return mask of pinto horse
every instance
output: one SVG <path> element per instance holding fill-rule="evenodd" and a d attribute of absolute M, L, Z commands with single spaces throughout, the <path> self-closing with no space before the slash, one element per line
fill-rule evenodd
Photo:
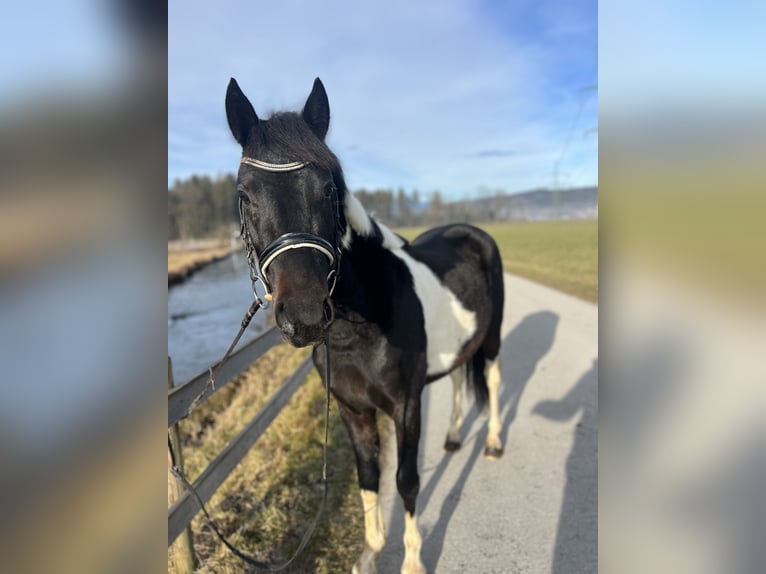
<path fill-rule="evenodd" d="M 233 77 L 226 92 L 226 114 L 232 134 L 243 150 L 237 181 L 242 228 L 254 283 L 264 304 L 273 303 L 276 323 L 286 341 L 297 347 L 314 346 L 313 361 L 324 380 L 327 357 L 331 356 L 331 388 L 354 449 L 365 520 L 365 547 L 352 572 L 375 572 L 376 558 L 385 543 L 381 510 L 378 503 L 380 442 L 376 418 L 381 411 L 394 421 L 398 457 L 395 481 L 405 509 L 403 574 L 426 572 L 420 557 L 421 538 L 416 521 L 416 501 L 419 490 L 417 459 L 421 429 L 421 395 L 425 385 L 449 374 L 453 382 L 454 403 L 444 449 L 449 452 L 459 449 L 462 418 L 462 385 L 466 379 L 480 409 L 490 403 L 485 457 L 498 459 L 502 454 L 498 408 L 498 391 L 501 379 L 499 361 L 504 294 L 501 258 L 495 242 L 484 231 L 469 225 L 447 225 L 430 230 L 409 243 L 368 214 L 355 196 L 348 191 L 339 161 L 325 143 L 330 117 L 328 98 L 318 77 L 301 113 L 283 112 L 261 120 Z"/>

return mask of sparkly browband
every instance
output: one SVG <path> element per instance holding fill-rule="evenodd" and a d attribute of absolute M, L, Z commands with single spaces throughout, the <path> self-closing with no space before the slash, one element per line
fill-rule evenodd
<path fill-rule="evenodd" d="M 245 164 L 265 171 L 274 172 L 287 172 L 300 169 L 308 165 L 308 162 L 292 162 L 281 164 L 277 164 L 269 163 L 247 157 L 242 157 L 241 164 Z"/>

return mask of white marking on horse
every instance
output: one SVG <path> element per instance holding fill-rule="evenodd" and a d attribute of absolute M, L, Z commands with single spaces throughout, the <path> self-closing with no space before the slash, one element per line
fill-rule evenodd
<path fill-rule="evenodd" d="M 404 240 L 400 237 L 396 235 L 393 231 L 383 224 L 376 220 L 376 222 L 380 230 L 383 237 L 383 246 L 388 249 L 394 250 L 395 249 L 401 249 L 404 245 Z"/>
<path fill-rule="evenodd" d="M 352 230 L 357 232 L 361 236 L 369 236 L 372 232 L 372 223 L 369 216 L 361 203 L 352 193 L 347 191 L 345 195 L 344 208 L 346 218 L 348 225 L 345 233 L 342 239 L 343 246 L 347 249 L 351 248 Z"/>
<path fill-rule="evenodd" d="M 488 433 L 486 441 L 486 445 L 487 449 L 493 449 L 502 451 L 503 446 L 499 436 L 501 428 L 499 413 L 499 407 L 498 392 L 501 381 L 500 360 L 498 356 L 495 360 L 490 362 L 487 371 L 487 383 L 489 399 L 489 414 Z M 488 458 L 496 459 L 499 456 L 489 453 Z"/>
<path fill-rule="evenodd" d="M 352 193 L 347 192 L 345 197 L 344 208 L 347 222 L 349 223 L 342 239 L 342 244 L 345 249 L 350 249 L 352 240 L 352 230 L 357 232 L 357 234 L 364 237 L 368 237 L 372 235 L 374 230 L 373 219 L 366 211 L 360 201 Z M 404 246 L 404 241 L 379 221 L 375 220 L 375 223 L 380 230 L 383 237 L 382 246 L 388 249 L 399 249 Z"/>
<path fill-rule="evenodd" d="M 407 511 L 405 514 L 405 531 L 404 536 L 405 556 L 401 571 L 404 574 L 425 574 L 426 570 L 420 559 L 420 552 L 422 544 L 422 539 L 418 527 L 416 518 Z"/>
<path fill-rule="evenodd" d="M 373 491 L 365 490 L 360 490 L 365 518 L 365 540 L 368 546 L 376 553 L 381 551 L 385 543 L 385 535 L 383 525 L 382 513 L 378 498 L 378 493 Z"/>
<path fill-rule="evenodd" d="M 406 264 L 413 278 L 414 288 L 423 309 L 427 342 L 427 374 L 432 375 L 449 371 L 462 347 L 473 335 L 476 329 L 476 317 L 474 312 L 466 309 L 452 292 L 442 284 L 429 267 L 413 258 L 402 249 L 391 251 Z"/>
<path fill-rule="evenodd" d="M 377 556 L 385 544 L 385 536 L 383 524 L 382 513 L 377 492 L 361 489 L 360 493 L 362 501 L 364 513 L 365 531 L 365 546 L 361 555 L 352 570 L 353 574 L 375 574 L 377 570 L 376 565 Z"/>

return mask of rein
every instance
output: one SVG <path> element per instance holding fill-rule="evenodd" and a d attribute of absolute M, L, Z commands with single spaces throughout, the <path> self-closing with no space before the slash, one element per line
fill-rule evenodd
<path fill-rule="evenodd" d="M 333 187 L 332 193 L 336 226 L 336 246 L 316 235 L 305 233 L 286 233 L 269 244 L 258 257 L 246 223 L 243 202 L 239 199 L 239 211 L 241 223 L 240 233 L 245 246 L 254 300 L 243 319 L 239 331 L 221 360 L 210 372 L 208 384 L 192 402 L 189 411 L 197 406 L 209 387 L 214 388 L 217 375 L 223 364 L 227 361 L 256 312 L 261 308 L 268 309 L 272 300 L 271 290 L 266 278 L 268 268 L 278 256 L 293 249 L 308 248 L 319 251 L 327 258 L 331 268 L 327 278 L 330 297 L 337 283 L 341 252 L 338 242 L 340 230 L 337 190 Z M 327 450 L 329 431 L 331 368 L 329 346 L 325 340 L 325 413 L 322 464 L 322 495 L 319 506 L 294 553 L 287 561 L 280 564 L 272 564 L 260 561 L 238 550 L 222 533 L 208 512 L 203 501 L 176 462 L 176 456 L 168 433 L 168 443 L 171 459 L 171 473 L 178 478 L 200 507 L 207 523 L 225 546 L 236 556 L 255 568 L 272 572 L 279 572 L 289 567 L 305 548 L 313 535 L 326 502 L 328 489 L 327 482 Z M 306 162 L 292 162 L 284 164 L 273 164 L 243 156 L 241 163 L 269 172 L 287 172 L 297 170 L 310 164 Z M 257 290 L 258 283 L 263 288 L 263 294 Z"/>

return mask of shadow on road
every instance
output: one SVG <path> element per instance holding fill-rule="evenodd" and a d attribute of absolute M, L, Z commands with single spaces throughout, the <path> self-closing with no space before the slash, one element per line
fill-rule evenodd
<path fill-rule="evenodd" d="M 678 483 L 667 490 L 665 507 L 670 509 L 671 519 L 663 517 L 667 521 L 673 520 L 675 528 L 664 527 L 674 535 L 703 541 L 711 546 L 708 552 L 713 565 L 713 571 L 723 572 L 752 573 L 763 572 L 766 561 L 766 549 L 763 543 L 763 534 L 766 530 L 766 499 L 763 495 L 763 487 L 766 482 L 766 425 L 759 416 L 751 421 L 746 418 L 739 421 L 741 428 L 728 442 L 729 446 L 723 456 L 713 457 L 702 472 L 693 473 L 690 477 L 681 477 Z"/>
<path fill-rule="evenodd" d="M 501 414 L 503 425 L 500 435 L 502 442 L 507 448 L 508 429 L 516 417 L 522 393 L 530 380 L 539 362 L 552 348 L 559 319 L 558 315 L 549 311 L 540 311 L 527 315 L 503 340 L 501 350 L 502 383 L 500 396 Z"/>
<path fill-rule="evenodd" d="M 597 494 L 598 490 L 597 465 L 597 405 L 598 359 L 594 359 L 592 366 L 560 400 L 544 400 L 535 405 L 533 413 L 554 421 L 570 421 L 578 414 L 583 413 L 575 428 L 573 445 L 566 462 L 566 481 L 554 550 L 552 574 L 574 574 L 595 572 L 597 568 Z"/>
<path fill-rule="evenodd" d="M 557 314 L 547 311 L 528 314 L 503 340 L 501 348 L 501 360 L 502 378 L 500 403 L 502 426 L 501 439 L 505 445 L 509 427 L 515 418 L 522 393 L 532 376 L 538 363 L 551 349 L 559 319 Z M 430 532 L 425 532 L 421 555 L 424 564 L 429 572 L 436 572 L 438 563 L 443 547 L 447 528 L 460 500 L 461 494 L 477 459 L 483 450 L 487 432 L 486 424 L 482 424 L 470 437 L 461 436 L 463 447 L 472 449 L 457 479 L 441 504 L 439 516 Z M 436 486 L 442 478 L 447 468 L 456 456 L 445 454 L 420 492 L 417 503 L 420 509 L 426 508 L 434 492 Z M 473 405 L 464 420 L 463 435 L 473 426 L 479 416 L 477 409 Z"/>

